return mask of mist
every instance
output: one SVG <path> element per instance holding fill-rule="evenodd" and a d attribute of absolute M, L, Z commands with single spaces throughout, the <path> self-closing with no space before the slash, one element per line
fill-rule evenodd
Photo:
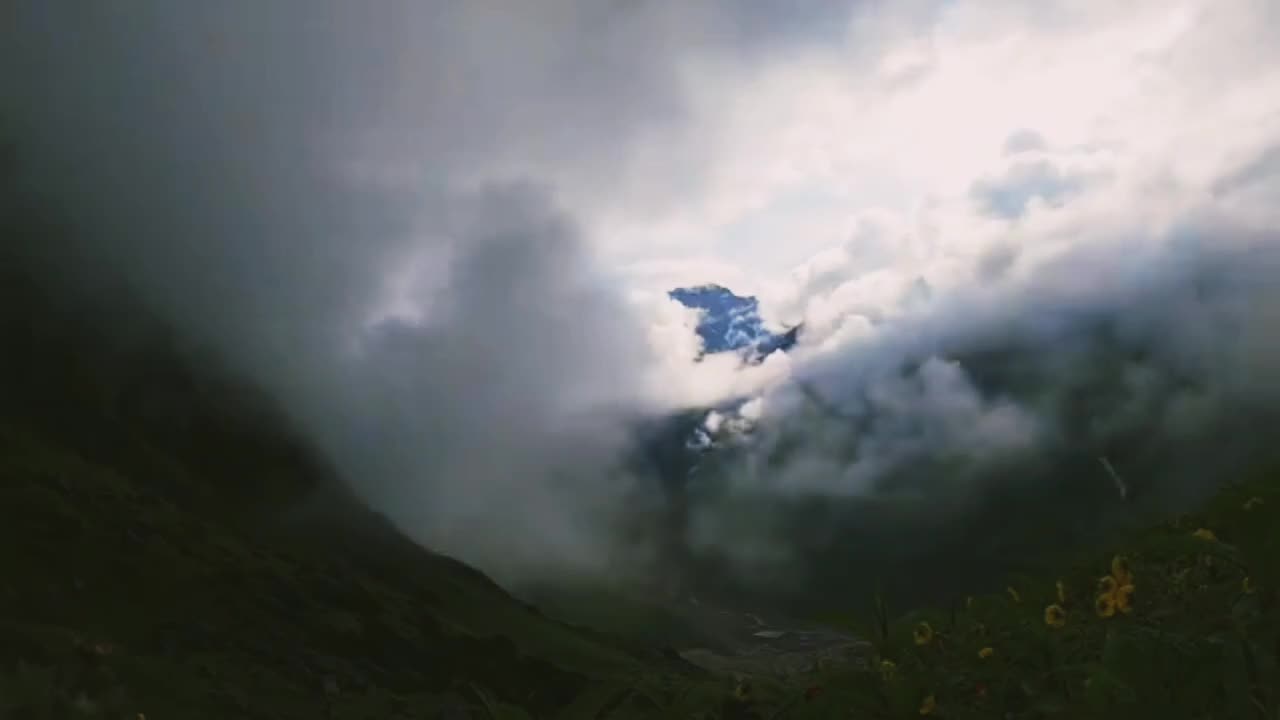
<path fill-rule="evenodd" d="M 672 408 L 653 391 L 655 356 L 647 332 L 557 192 L 557 183 L 626 177 L 635 135 L 672 131 L 686 104 L 677 80 L 683 58 L 705 53 L 748 65 L 785 46 L 807 27 L 844 12 L 828 2 L 780 16 L 757 4 L 548 4 L 534 14 L 503 3 L 380 3 L 359 10 L 340 3 L 234 3 L 182 8 L 156 2 L 114 8 L 26 2 L 11 6 L 0 34 L 6 91 L 0 117 L 16 152 L 21 184 L 69 229 L 66 240 L 24 248 L 25 257 L 60 286 L 120 285 L 195 342 L 211 348 L 278 399 L 363 499 L 419 541 L 511 580 L 555 572 L 601 572 L 615 550 L 613 528 L 637 484 L 618 467 L 634 423 Z"/>
<path fill-rule="evenodd" d="M 793 377 L 754 396 L 754 416 L 735 428 L 715 414 L 703 426 L 724 450 L 695 463 L 685 537 L 704 578 L 717 574 L 726 594 L 753 592 L 785 605 L 832 611 L 852 602 L 868 603 L 878 581 L 900 602 L 942 601 L 982 589 L 1011 570 L 1030 570 L 1123 531 L 1186 511 L 1224 485 L 1266 470 L 1279 460 L 1268 431 L 1280 417 L 1280 285 L 1280 233 L 1201 202 L 1190 204 L 1168 227 L 1155 231 L 1108 222 L 1101 212 L 1122 190 L 1109 186 L 1100 206 L 1075 210 L 1094 222 L 1069 245 L 1039 258 L 1011 253 L 1003 278 L 938 286 L 920 303 L 919 281 L 904 281 L 874 313 L 855 301 L 826 331 L 804 337 Z M 981 277 L 990 269 L 980 252 L 966 271 Z"/>
<path fill-rule="evenodd" d="M 853 162 L 854 197 L 920 181 L 927 197 L 912 207 L 854 209 L 845 237 L 760 293 L 765 311 L 805 326 L 797 352 L 746 369 L 729 357 L 702 360 L 688 315 L 664 300 L 638 304 L 619 261 L 623 219 L 663 217 L 632 232 L 659 246 L 704 205 L 719 229 L 732 208 L 760 205 L 754 185 L 793 159 L 755 163 L 756 149 L 805 136 L 767 123 L 840 111 L 839 102 L 813 109 L 775 87 L 819 87 L 832 66 L 872 70 L 858 99 L 914 120 L 943 113 L 909 94 L 930 81 L 933 49 L 890 73 L 879 54 L 911 28 L 931 29 L 949 4 L 790 3 L 785 12 L 757 2 L 594 3 L 565 0 L 532 8 L 501 2 L 295 2 L 104 6 L 19 1 L 0 24 L 0 131 L 15 147 L 21 185 L 70 230 L 19 253 L 57 287 L 117 285 L 271 393 L 359 495 L 418 542 L 476 564 L 505 581 L 669 571 L 700 587 L 794 603 L 801 594 L 841 602 L 878 576 L 897 571 L 901 587 L 932 593 L 979 566 L 993 572 L 1045 547 L 1005 541 L 1039 533 L 1047 547 L 1083 540 L 1148 513 L 1170 512 L 1274 455 L 1262 430 L 1280 411 L 1275 193 L 1280 135 L 1265 129 L 1270 84 L 1221 116 L 1238 121 L 1211 158 L 1199 124 L 1160 144 L 1142 131 L 1129 154 L 1024 128 L 996 138 L 984 171 L 935 194 L 977 151 L 934 126 L 837 128 L 842 142 L 883 142 L 904 159 L 899 175 L 880 177 Z M 1277 67 L 1262 5 L 1241 0 L 1190 40 L 1159 51 L 1189 106 L 1219 98 L 1188 65 L 1193 59 L 1243 78 L 1242 67 Z M 749 399 L 747 418 L 713 419 L 718 452 L 645 463 L 651 427 L 725 401 Z M 1006 98 L 947 91 L 945 109 L 968 112 Z M 1132 498 L 1120 501 L 1100 457 L 1132 484 Z M 1256 30 L 1233 44 L 1232 23 Z M 841 170 L 834 145 L 822 173 Z M 982 137 L 998 130 L 961 118 Z"/>

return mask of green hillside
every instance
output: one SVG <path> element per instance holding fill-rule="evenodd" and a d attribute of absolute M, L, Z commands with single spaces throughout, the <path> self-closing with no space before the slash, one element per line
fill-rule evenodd
<path fill-rule="evenodd" d="M 77 716 L 210 718 L 419 717 L 456 705 L 494 716 L 570 717 L 634 691 L 640 706 L 674 702 L 689 686 L 707 681 L 679 662 L 625 652 L 620 645 L 546 618 L 467 566 L 415 546 L 349 496 L 265 399 L 180 347 L 156 325 L 104 297 L 67 302 L 44 295 L 19 272 L 6 273 L 3 319 L 7 350 L 0 359 L 0 569 L 0 718 Z"/>
<path fill-rule="evenodd" d="M 1280 718 L 1280 473 L 1262 473 L 1227 487 L 1200 511 L 1104 544 L 1053 574 L 1012 579 L 1003 593 L 963 599 L 945 610 L 921 610 L 892 621 L 890 609 L 871 619 L 831 618 L 832 622 L 852 623 L 878 642 L 879 665 L 867 673 L 833 673 L 821 681 L 830 692 L 798 717 L 917 717 L 924 715 L 952 718 Z"/>

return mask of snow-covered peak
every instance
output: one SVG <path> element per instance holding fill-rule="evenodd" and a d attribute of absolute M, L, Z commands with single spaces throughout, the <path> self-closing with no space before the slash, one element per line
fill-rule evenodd
<path fill-rule="evenodd" d="M 703 342 L 704 352 L 709 354 L 736 351 L 743 352 L 749 361 L 758 362 L 774 351 L 790 349 L 796 343 L 799 327 L 778 335 L 769 331 L 760 316 L 758 299 L 753 296 L 739 296 L 721 285 L 710 284 L 700 286 L 674 289 L 668 293 L 670 297 L 685 306 L 700 311 L 700 319 L 696 330 Z"/>

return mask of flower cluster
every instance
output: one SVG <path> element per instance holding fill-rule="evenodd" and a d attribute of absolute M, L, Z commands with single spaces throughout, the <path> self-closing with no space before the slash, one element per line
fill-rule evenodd
<path fill-rule="evenodd" d="M 1099 579 L 1099 593 L 1095 599 L 1095 611 L 1099 617 L 1107 618 L 1114 617 L 1117 613 L 1128 614 L 1132 612 L 1132 601 L 1135 589 L 1132 573 L 1127 558 L 1118 555 L 1112 559 L 1110 574 Z"/>

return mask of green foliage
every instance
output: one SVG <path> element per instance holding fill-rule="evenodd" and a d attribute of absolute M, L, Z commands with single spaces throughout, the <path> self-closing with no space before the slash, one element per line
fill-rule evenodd
<path fill-rule="evenodd" d="M 881 655 L 894 665 L 892 675 L 875 669 L 828 679 L 848 692 L 830 694 L 812 716 L 836 717 L 841 707 L 861 717 L 920 717 L 923 711 L 945 718 L 1255 718 L 1266 720 L 1280 717 L 1280 606 L 1276 526 L 1280 528 L 1280 481 L 1273 475 L 1225 489 L 1197 515 L 1185 516 L 1124 539 L 1108 551 L 1091 552 L 1060 575 L 1016 579 L 1007 592 L 969 599 L 955 612 L 920 610 L 895 621 Z M 1116 586 L 1112 558 L 1121 556 L 1121 579 L 1135 585 L 1128 611 L 1102 617 L 1096 604 L 1100 594 Z M 1061 626 L 1051 624 L 1045 610 L 1054 604 L 1064 609 Z M 930 694 L 937 700 L 934 708 L 921 707 Z M 925 622 L 932 633 L 916 631 Z"/>

